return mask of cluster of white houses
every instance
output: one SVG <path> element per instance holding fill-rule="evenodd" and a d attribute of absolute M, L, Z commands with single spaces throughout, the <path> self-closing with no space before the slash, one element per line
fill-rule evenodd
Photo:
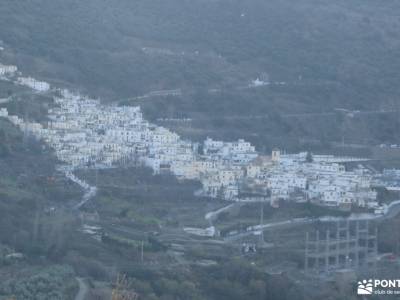
<path fill-rule="evenodd" d="M 259 191 L 260 194 L 267 193 L 271 196 L 271 200 L 275 201 L 279 199 L 305 201 L 309 200 L 322 205 L 329 206 L 339 206 L 345 208 L 349 208 L 353 205 L 365 207 L 375 207 L 379 204 L 376 202 L 377 194 L 372 187 L 373 174 L 368 170 L 361 167 L 355 169 L 351 171 L 346 171 L 343 163 L 347 162 L 362 161 L 362 159 L 346 157 L 338 157 L 327 155 L 311 155 L 306 152 L 295 154 L 281 154 L 279 150 L 273 150 L 271 158 L 258 159 L 251 163 L 251 169 L 245 182 L 244 186 L 249 186 L 251 191 Z"/>
<path fill-rule="evenodd" d="M 17 77 L 20 73 L 21 74 L 18 70 L 17 66 L 11 65 L 6 65 L 0 64 L 0 76 L 5 77 L 16 77 L 16 78 L 14 82 L 17 84 L 25 86 L 30 88 L 39 92 L 46 92 L 50 90 L 50 86 L 47 82 L 41 81 L 39 81 L 31 77 Z"/>
<path fill-rule="evenodd" d="M 50 86 L 47 82 L 41 81 L 39 81 L 31 77 L 19 77 L 17 80 L 17 82 L 21 85 L 23 85 L 40 92 L 45 92 L 50 90 Z"/>
<path fill-rule="evenodd" d="M 288 155 L 276 150 L 269 156 L 259 155 L 251 144 L 241 139 L 234 142 L 218 141 L 208 138 L 201 145 L 183 140 L 176 134 L 165 128 L 150 123 L 143 119 L 140 107 L 102 105 L 99 101 L 75 94 L 67 90 L 51 90 L 55 93 L 54 106 L 48 112 L 48 122 L 44 124 L 28 122 L 16 116 L 10 116 L 4 108 L 0 110 L 0 117 L 5 117 L 21 129 L 44 141 L 54 149 L 59 160 L 73 169 L 110 167 L 135 161 L 151 168 L 156 175 L 165 172 L 172 173 L 180 179 L 199 180 L 203 188 L 195 193 L 202 196 L 221 198 L 234 201 L 243 201 L 268 200 L 275 204 L 279 199 L 311 200 L 327 206 L 344 206 L 355 205 L 372 207 L 376 205 L 376 192 L 371 188 L 372 176 L 365 170 L 361 168 L 354 171 L 346 171 L 342 163 L 359 159 L 324 155 L 308 155 L 304 153 Z M 16 82 L 40 91 L 48 91 L 51 87 L 46 83 L 19 77 Z"/>
<path fill-rule="evenodd" d="M 399 192 L 400 190 L 400 170 L 398 169 L 384 169 L 382 173 L 383 174 L 378 174 L 375 178 L 375 185 L 384 187 L 389 191 L 394 191 Z"/>
<path fill-rule="evenodd" d="M 17 67 L 12 65 L 6 65 L 0 64 L 0 76 L 15 74 L 13 73 L 17 72 Z"/>

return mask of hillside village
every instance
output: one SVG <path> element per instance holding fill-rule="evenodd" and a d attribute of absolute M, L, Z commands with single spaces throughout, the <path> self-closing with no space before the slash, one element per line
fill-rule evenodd
<path fill-rule="evenodd" d="M 9 113 L 5 108 L 0 108 L 0 117 L 6 118 L 22 130 L 44 141 L 52 148 L 65 169 L 71 174 L 74 170 L 88 168 L 109 168 L 128 163 L 140 164 L 151 168 L 155 174 L 170 173 L 182 180 L 199 180 L 203 188 L 195 193 L 199 196 L 217 198 L 233 201 L 270 201 L 272 206 L 278 206 L 279 200 L 302 201 L 311 201 L 320 205 L 350 209 L 353 206 L 378 208 L 377 193 L 373 190 L 374 174 L 362 167 L 346 172 L 343 162 L 360 162 L 366 159 L 349 157 L 337 157 L 330 155 L 313 155 L 307 152 L 295 154 L 287 154 L 275 149 L 270 156 L 259 154 L 251 144 L 242 139 L 234 142 L 218 141 L 208 138 L 201 144 L 181 139 L 177 134 L 163 127 L 152 124 L 144 119 L 140 107 L 103 105 L 97 100 L 63 89 L 51 88 L 49 84 L 29 77 L 22 77 L 15 66 L 0 65 L 0 75 L 2 79 L 11 80 L 16 84 L 24 85 L 40 93 L 52 91 L 54 95 L 54 106 L 48 110 L 48 121 L 44 123 L 29 122 Z"/>

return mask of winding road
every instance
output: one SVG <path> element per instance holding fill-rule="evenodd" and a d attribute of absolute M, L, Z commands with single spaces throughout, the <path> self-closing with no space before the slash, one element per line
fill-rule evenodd
<path fill-rule="evenodd" d="M 87 285 L 84 280 L 84 279 L 77 277 L 76 278 L 77 282 L 78 281 L 79 286 L 79 290 L 76 296 L 75 295 L 75 300 L 85 300 L 87 294 L 89 289 Z"/>
<path fill-rule="evenodd" d="M 73 207 L 75 209 L 79 209 L 97 194 L 97 187 L 93 186 L 91 186 L 86 182 L 85 181 L 80 179 L 76 176 L 75 176 L 71 170 L 66 170 L 65 172 L 65 176 L 69 179 L 77 184 L 83 188 L 85 192 L 80 202 Z"/>

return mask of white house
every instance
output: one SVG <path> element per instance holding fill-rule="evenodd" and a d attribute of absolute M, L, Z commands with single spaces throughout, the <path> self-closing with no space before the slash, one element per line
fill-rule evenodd
<path fill-rule="evenodd" d="M 8 117 L 8 112 L 6 108 L 0 108 L 0 117 Z"/>

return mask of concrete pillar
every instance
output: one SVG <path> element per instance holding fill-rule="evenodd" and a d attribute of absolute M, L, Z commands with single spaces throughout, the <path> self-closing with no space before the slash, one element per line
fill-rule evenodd
<path fill-rule="evenodd" d="M 316 233 L 315 249 L 316 255 L 315 264 L 315 268 L 318 272 L 320 269 L 320 234 L 318 229 Z"/>
<path fill-rule="evenodd" d="M 309 263 L 308 251 L 309 243 L 309 232 L 306 232 L 306 236 L 305 251 L 305 266 L 304 264 L 305 273 L 309 272 L 308 271 Z"/>
<path fill-rule="evenodd" d="M 368 266 L 368 261 L 370 257 L 369 250 L 370 245 L 369 244 L 370 240 L 369 242 L 370 235 L 369 237 L 369 221 L 367 220 L 366 222 L 365 237 L 366 235 L 365 240 L 366 238 L 365 244 L 366 242 L 365 249 L 365 256 L 367 264 L 367 268 Z"/>
<path fill-rule="evenodd" d="M 330 232 L 328 229 L 326 232 L 325 249 L 324 259 L 325 267 L 325 272 L 329 272 L 329 265 L 330 247 Z"/>
<path fill-rule="evenodd" d="M 335 261 L 336 259 L 336 266 L 334 267 L 338 268 L 340 265 L 340 255 L 339 253 L 341 244 L 340 243 L 340 237 L 339 220 L 336 224 L 337 229 L 336 230 L 336 236 L 335 234 L 336 240 L 336 244 L 335 249 L 336 253 L 335 257 L 336 255 Z"/>
<path fill-rule="evenodd" d="M 356 263 L 355 261 L 356 267 L 357 268 L 358 268 L 360 264 L 359 259 L 360 244 L 359 237 L 359 229 L 360 231 L 359 225 L 359 221 L 356 221 L 355 237 L 356 241 L 356 248 L 355 257 Z"/>
<path fill-rule="evenodd" d="M 373 272 L 376 276 L 377 270 L 377 265 L 378 247 L 378 229 L 376 225 L 375 229 L 375 233 L 374 242 L 373 261 L 373 268 L 374 268 Z"/>
<path fill-rule="evenodd" d="M 349 262 L 350 254 L 350 233 L 349 222 L 350 221 L 346 220 L 346 249 L 345 254 L 346 252 L 345 259 L 346 259 L 345 264 L 345 265 L 347 269 L 350 265 L 350 260 Z"/>

